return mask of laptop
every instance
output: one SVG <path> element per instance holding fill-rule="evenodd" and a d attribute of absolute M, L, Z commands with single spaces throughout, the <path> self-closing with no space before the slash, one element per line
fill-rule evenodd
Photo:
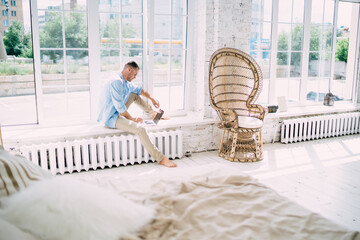
<path fill-rule="evenodd" d="M 160 109 L 159 112 L 158 112 L 153 120 L 144 120 L 144 122 L 143 123 L 148 126 L 156 126 L 160 120 L 164 113 L 164 111 Z"/>

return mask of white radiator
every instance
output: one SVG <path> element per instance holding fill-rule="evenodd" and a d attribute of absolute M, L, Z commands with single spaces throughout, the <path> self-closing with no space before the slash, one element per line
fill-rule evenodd
<path fill-rule="evenodd" d="M 43 169 L 50 170 L 53 175 L 58 173 L 62 174 L 69 172 L 93 169 L 117 166 L 145 162 L 154 161 L 141 143 L 138 137 L 134 135 L 124 135 L 120 136 L 115 136 L 100 138 L 94 138 L 43 144 L 20 146 L 20 153 L 37 165 L 41 166 Z M 149 137 L 161 152 L 170 159 L 182 158 L 182 132 L 178 130 L 176 131 L 166 131 L 149 133 Z"/>
<path fill-rule="evenodd" d="M 291 119 L 284 120 L 281 127 L 281 134 L 280 139 L 282 143 L 286 143 L 299 142 L 309 140 L 331 137 L 353 134 L 359 133 L 359 128 L 360 112 L 354 112 L 350 113 L 335 114 L 327 115 L 323 115 L 311 117 L 306 117 Z"/>

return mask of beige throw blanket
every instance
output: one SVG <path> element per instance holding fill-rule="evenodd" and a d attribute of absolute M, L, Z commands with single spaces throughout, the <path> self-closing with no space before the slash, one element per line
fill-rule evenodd
<path fill-rule="evenodd" d="M 151 192 L 147 200 L 159 205 L 156 220 L 144 227 L 142 231 L 136 235 L 130 236 L 127 239 L 175 239 L 179 240 L 186 239 L 206 240 L 211 239 L 298 239 L 360 239 L 359 233 L 351 231 L 339 226 L 320 216 L 279 195 L 274 191 L 248 176 L 236 175 L 226 176 L 206 177 L 193 181 L 161 181 L 151 186 Z"/>
<path fill-rule="evenodd" d="M 321 216 L 308 210 L 280 195 L 270 188 L 260 183 L 252 177 L 215 164 L 211 169 L 202 167 L 191 172 L 187 170 L 167 170 L 168 176 L 158 177 L 156 170 L 140 176 L 110 176 L 90 179 L 93 183 L 112 190 L 129 199 L 147 205 L 154 205 L 157 209 L 157 217 L 149 224 L 144 226 L 142 230 L 126 238 L 133 240 L 147 239 L 156 240 L 207 240 L 214 239 L 225 240 L 230 239 L 283 240 L 304 239 L 325 240 L 360 239 L 359 232 L 352 231 L 340 226 Z"/>

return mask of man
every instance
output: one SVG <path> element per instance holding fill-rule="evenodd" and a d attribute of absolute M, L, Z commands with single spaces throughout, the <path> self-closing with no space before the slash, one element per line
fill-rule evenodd
<path fill-rule="evenodd" d="M 125 64 L 125 65 L 121 73 L 118 74 L 120 79 L 112 80 L 106 84 L 105 90 L 100 103 L 100 111 L 98 119 L 99 122 L 103 122 L 107 127 L 119 129 L 138 135 L 142 143 L 151 156 L 162 165 L 169 167 L 176 167 L 175 163 L 171 161 L 158 150 L 150 140 L 147 131 L 141 124 L 144 120 L 139 117 L 132 117 L 127 110 L 132 103 L 134 102 L 142 108 L 148 116 L 155 117 L 157 112 L 153 110 L 149 104 L 140 97 L 140 95 L 149 99 L 156 108 L 159 108 L 159 102 L 141 87 L 136 87 L 130 82 L 137 77 L 139 67 L 136 62 L 132 61 Z"/>

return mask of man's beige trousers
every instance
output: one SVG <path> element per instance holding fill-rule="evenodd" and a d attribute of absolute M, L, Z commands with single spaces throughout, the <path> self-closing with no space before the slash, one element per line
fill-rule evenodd
<path fill-rule="evenodd" d="M 122 116 L 119 116 L 115 124 L 115 128 L 138 135 L 142 144 L 152 157 L 158 162 L 162 160 L 164 156 L 155 146 L 151 141 L 146 130 L 142 125 L 130 120 L 129 120 Z M 126 108 L 128 109 L 130 105 L 134 102 L 142 109 L 144 110 L 147 116 L 152 117 L 155 113 L 155 112 L 148 103 L 143 100 L 138 94 L 131 93 L 128 100 L 126 104 Z"/>

